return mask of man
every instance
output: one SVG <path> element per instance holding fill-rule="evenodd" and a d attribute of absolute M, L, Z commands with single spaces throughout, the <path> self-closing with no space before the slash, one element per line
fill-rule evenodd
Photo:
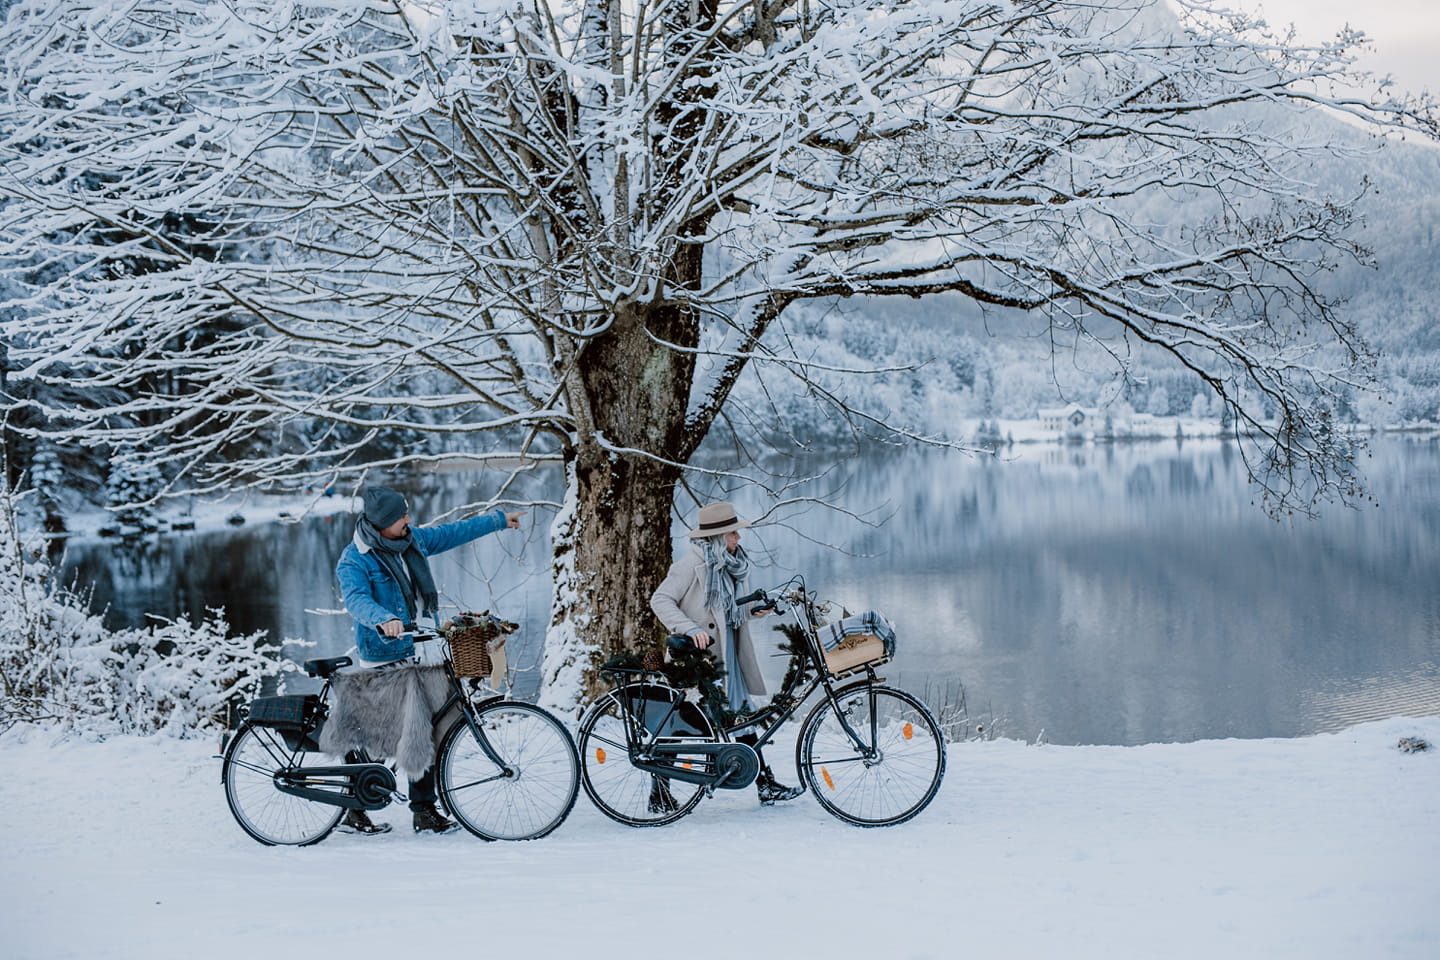
<path fill-rule="evenodd" d="M 363 665 L 374 667 L 404 661 L 414 656 L 414 644 L 404 633 L 413 630 L 418 617 L 437 619 L 438 593 L 427 558 L 502 529 L 519 529 L 523 512 L 507 513 L 498 508 L 478 517 L 432 527 L 413 527 L 405 497 L 393 489 L 367 486 L 363 496 L 363 511 L 351 540 L 336 563 L 336 574 L 347 611 L 354 618 L 356 646 Z M 436 811 L 435 772 L 433 764 L 418 780 L 411 781 L 409 794 L 415 832 L 449 833 L 459 826 Z M 343 825 L 360 834 L 388 833 L 390 825 L 372 823 L 364 811 L 347 811 Z"/>

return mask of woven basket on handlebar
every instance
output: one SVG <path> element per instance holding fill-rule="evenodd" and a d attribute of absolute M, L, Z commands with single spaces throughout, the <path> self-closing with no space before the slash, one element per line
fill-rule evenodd
<path fill-rule="evenodd" d="M 441 629 L 450 647 L 454 674 L 458 677 L 489 677 L 493 672 L 492 646 L 503 645 L 504 637 L 518 630 L 518 624 L 491 616 L 488 611 L 483 613 L 462 613 L 450 621 Z"/>

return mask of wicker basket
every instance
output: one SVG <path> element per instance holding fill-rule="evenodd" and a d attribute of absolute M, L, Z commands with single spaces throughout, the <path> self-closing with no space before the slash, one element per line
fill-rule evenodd
<path fill-rule="evenodd" d="M 497 672 L 503 673 L 503 647 L 507 636 L 518 629 L 518 624 L 493 617 L 487 612 L 478 614 L 466 613 L 458 615 L 444 626 L 443 633 L 449 645 L 454 673 L 456 677 L 490 677 Z"/>

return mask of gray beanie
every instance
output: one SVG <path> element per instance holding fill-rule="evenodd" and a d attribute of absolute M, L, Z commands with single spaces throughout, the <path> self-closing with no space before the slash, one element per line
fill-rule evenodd
<path fill-rule="evenodd" d="M 408 512 L 408 506 L 403 495 L 390 488 L 374 486 L 366 488 L 363 494 L 363 512 L 365 519 L 378 529 L 383 529 L 395 523 Z"/>

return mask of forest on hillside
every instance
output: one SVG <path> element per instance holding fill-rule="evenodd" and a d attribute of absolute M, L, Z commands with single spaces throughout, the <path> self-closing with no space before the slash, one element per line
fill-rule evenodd
<path fill-rule="evenodd" d="M 921 300 L 860 298 L 806 306 L 788 325 L 785 334 L 802 343 L 816 362 L 847 370 L 868 367 L 876 372 L 859 386 L 837 374 L 830 385 L 838 395 L 887 422 L 902 420 L 917 433 L 965 443 L 967 426 L 980 418 L 1027 419 L 1039 409 L 1071 403 L 1166 416 L 1223 417 L 1222 407 L 1205 385 L 1171 358 L 1130 344 L 1139 357 L 1129 377 L 1121 375 L 1114 357 L 1083 337 L 1057 341 L 1046 316 L 980 306 L 960 296 L 944 295 Z M 1316 181 L 1324 184 L 1365 183 L 1355 236 L 1370 258 L 1341 264 L 1322 283 L 1325 290 L 1344 299 L 1343 309 L 1378 355 L 1373 386 L 1355 390 L 1348 413 L 1353 421 L 1376 426 L 1440 421 L 1440 236 L 1440 148 L 1398 140 L 1381 143 L 1336 122 L 1334 136 L 1349 140 L 1359 154 L 1338 169 L 1317 169 Z M 789 389 L 784 378 L 767 378 L 759 366 L 746 377 L 731 404 L 756 412 L 746 423 L 784 435 L 775 424 L 787 424 L 798 440 L 840 443 L 853 435 L 850 425 L 809 394 Z M 1194 213 L 1181 208 L 1167 212 L 1168 224 L 1182 223 Z"/>

